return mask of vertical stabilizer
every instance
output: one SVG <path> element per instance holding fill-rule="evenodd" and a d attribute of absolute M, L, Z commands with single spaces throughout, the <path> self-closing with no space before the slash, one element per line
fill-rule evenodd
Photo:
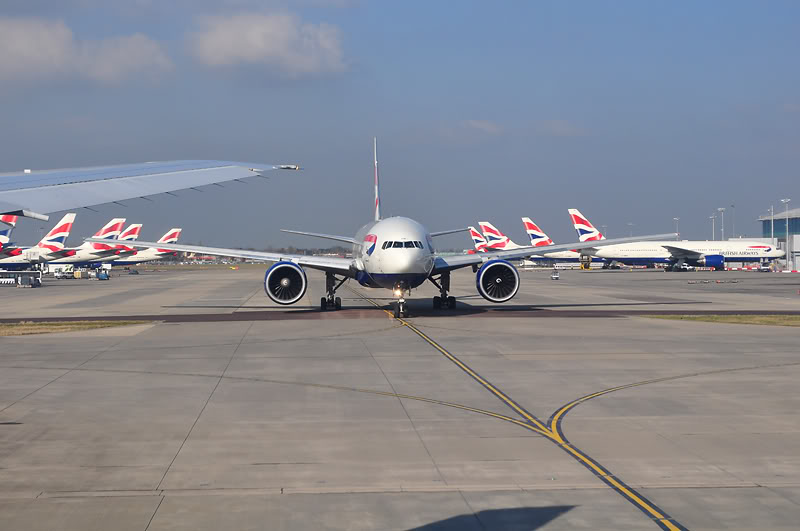
<path fill-rule="evenodd" d="M 11 215 L 1 215 L 0 219 L 3 223 L 0 227 L 0 250 L 9 243 L 12 231 L 16 225 L 17 220 L 19 216 Z"/>
<path fill-rule="evenodd" d="M 488 243 L 488 249 L 495 250 L 510 250 L 522 247 L 511 240 L 496 227 L 487 221 L 480 221 L 479 224 L 482 232 Z"/>
<path fill-rule="evenodd" d="M 68 237 L 75 219 L 75 213 L 68 213 L 57 223 L 51 231 L 47 233 L 37 245 L 39 248 L 46 249 L 52 252 L 60 251 L 65 248 L 65 243 Z"/>
<path fill-rule="evenodd" d="M 569 214 L 579 238 L 580 242 L 604 240 L 605 236 L 596 229 L 586 217 L 578 209 L 568 209 Z"/>
<path fill-rule="evenodd" d="M 475 251 L 482 252 L 486 252 L 488 246 L 488 242 L 480 232 L 473 226 L 469 226 L 469 231 L 475 247 Z"/>
<path fill-rule="evenodd" d="M 531 246 L 537 247 L 553 245 L 554 242 L 528 217 L 521 217 L 522 221 L 531 242 Z"/>
<path fill-rule="evenodd" d="M 374 137 L 374 178 L 375 200 L 375 207 L 374 220 L 378 222 L 381 218 L 380 211 L 380 202 L 379 179 L 378 161 L 377 154 L 377 139 L 378 138 Z"/>

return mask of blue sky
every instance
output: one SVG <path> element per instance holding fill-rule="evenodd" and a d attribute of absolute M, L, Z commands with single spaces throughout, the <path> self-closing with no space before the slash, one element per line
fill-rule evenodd
<path fill-rule="evenodd" d="M 565 210 L 576 206 L 597 225 L 607 225 L 610 237 L 638 233 L 670 232 L 677 216 L 685 238 L 709 238 L 711 213 L 735 203 L 736 233 L 758 235 L 755 218 L 784 196 L 798 201 L 800 156 L 800 4 L 793 2 L 388 2 L 307 0 L 298 2 L 65 0 L 61 2 L 7 0 L 0 9 L 0 98 L 0 170 L 193 158 L 302 163 L 305 172 L 275 175 L 271 180 L 130 203 L 77 212 L 76 235 L 89 234 L 114 215 L 144 223 L 144 237 L 156 237 L 172 226 L 183 226 L 185 240 L 225 246 L 312 245 L 318 242 L 278 233 L 282 227 L 350 235 L 371 216 L 371 136 L 379 136 L 384 213 L 410 216 L 439 231 L 488 219 L 519 241 L 525 240 L 519 217 L 531 216 L 557 243 L 576 239 Z M 41 231 L 37 221 L 22 224 L 15 239 L 31 240 Z M 467 234 L 441 239 L 445 246 L 469 246 Z M 727 214 L 726 237 L 733 230 Z"/>

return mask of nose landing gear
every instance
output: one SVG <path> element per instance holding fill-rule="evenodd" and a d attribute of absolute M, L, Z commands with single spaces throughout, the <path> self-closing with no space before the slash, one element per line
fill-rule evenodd
<path fill-rule="evenodd" d="M 450 273 L 448 272 L 443 273 L 436 279 L 429 277 L 430 282 L 434 284 L 440 291 L 440 296 L 433 297 L 433 309 L 455 309 L 456 305 L 456 299 L 452 296 L 448 296 L 448 292 L 450 288 Z"/>
<path fill-rule="evenodd" d="M 342 306 L 341 303 L 341 298 L 335 296 L 336 291 L 348 280 L 348 277 L 343 278 L 337 283 L 337 279 L 333 273 L 326 272 L 326 296 L 321 298 L 320 307 L 321 311 L 334 310 L 340 310 Z"/>

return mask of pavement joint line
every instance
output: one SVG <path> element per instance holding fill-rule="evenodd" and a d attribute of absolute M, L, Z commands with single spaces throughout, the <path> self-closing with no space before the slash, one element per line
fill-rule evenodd
<path fill-rule="evenodd" d="M 544 435 L 582 464 L 601 480 L 646 515 L 661 528 L 670 531 L 687 531 L 684 527 L 646 498 L 614 476 L 587 454 L 570 444 L 558 444 L 568 442 L 560 431 L 556 431 L 546 426 L 532 414 L 476 372 L 414 325 L 403 318 L 395 318 L 402 323 L 436 350 L 446 357 L 467 374 L 525 419 L 529 422 L 518 424 L 532 430 L 539 428 Z M 362 295 L 362 297 L 394 318 L 391 313 L 381 307 L 374 301 Z M 584 401 L 604 393 L 600 392 L 587 396 Z M 570 407 L 560 414 L 559 419 L 570 409 L 575 406 L 570 402 Z M 575 405 L 582 399 L 574 400 Z M 360 295 L 354 288 L 350 290 Z"/>
<path fill-rule="evenodd" d="M 214 387 L 206 400 L 192 425 L 188 431 L 186 436 L 182 442 L 175 455 L 166 469 L 156 488 L 160 489 L 161 485 L 164 481 L 172 466 L 182 450 L 210 401 L 223 379 L 225 374 L 237 352 L 254 323 L 252 321 L 242 335 L 241 339 L 229 358 L 227 364 L 218 378 Z"/>

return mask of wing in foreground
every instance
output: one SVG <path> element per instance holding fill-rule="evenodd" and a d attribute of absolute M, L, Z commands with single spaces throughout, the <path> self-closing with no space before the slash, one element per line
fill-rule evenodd
<path fill-rule="evenodd" d="M 353 263 L 352 259 L 322 256 L 313 256 L 267 252 L 249 250 L 207 247 L 191 245 L 136 241 L 136 242 L 95 238 L 86 238 L 86 242 L 111 244 L 118 243 L 128 247 L 145 248 L 156 248 L 163 250 L 193 253 L 216 256 L 242 258 L 275 262 L 292 262 L 298 265 L 314 269 L 335 273 L 342 276 L 353 277 L 355 269 L 351 267 Z"/>
<path fill-rule="evenodd" d="M 57 170 L 26 170 L 21 173 L 0 173 L 0 214 L 13 214 L 47 220 L 47 213 L 130 199 L 258 176 L 272 169 L 298 169 L 298 166 L 290 165 L 279 166 L 225 161 L 172 161 Z"/>
<path fill-rule="evenodd" d="M 663 240 L 676 237 L 675 233 L 641 236 L 563 244 L 551 245 L 544 248 L 531 246 L 505 251 L 490 251 L 478 254 L 450 256 L 437 256 L 432 274 L 436 274 L 486 262 L 493 259 L 508 260 L 519 260 L 544 251 L 548 253 L 562 251 L 604 247 L 605 246 L 642 241 Z"/>

